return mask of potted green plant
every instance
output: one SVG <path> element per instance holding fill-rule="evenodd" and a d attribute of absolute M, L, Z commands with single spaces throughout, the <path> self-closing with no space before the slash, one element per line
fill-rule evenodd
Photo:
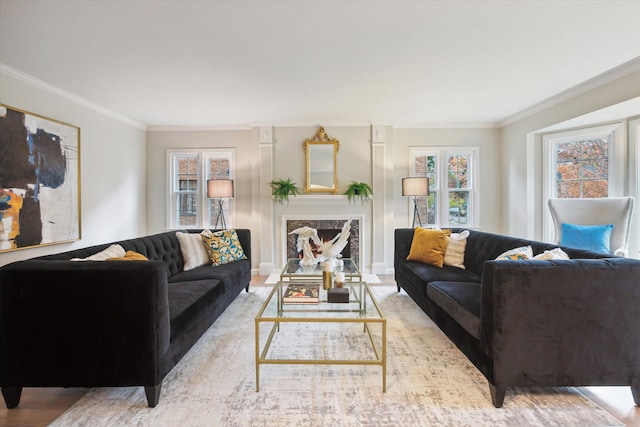
<path fill-rule="evenodd" d="M 372 189 L 367 183 L 361 182 L 351 181 L 344 194 L 350 202 L 355 202 L 358 198 L 362 201 L 368 200 L 373 193 Z"/>
<path fill-rule="evenodd" d="M 272 189 L 272 193 L 276 201 L 280 203 L 284 203 L 285 201 L 289 202 L 289 196 L 294 196 L 300 193 L 300 189 L 296 185 L 296 183 L 292 182 L 290 178 L 285 179 L 273 180 L 269 183 Z"/>

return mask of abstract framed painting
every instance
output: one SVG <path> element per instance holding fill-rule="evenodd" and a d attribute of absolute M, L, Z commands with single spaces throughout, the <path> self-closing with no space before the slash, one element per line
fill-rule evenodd
<path fill-rule="evenodd" d="M 0 104 L 0 252 L 73 241 L 80 239 L 80 128 L 72 125 Z"/>

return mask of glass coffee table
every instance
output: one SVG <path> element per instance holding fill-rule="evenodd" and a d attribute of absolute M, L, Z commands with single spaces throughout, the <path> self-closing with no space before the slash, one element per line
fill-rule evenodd
<path fill-rule="evenodd" d="M 300 265 L 301 258 L 289 258 L 280 275 L 280 281 L 303 280 L 317 280 L 322 278 L 322 273 L 323 267 L 321 263 L 310 266 L 306 266 Z M 333 269 L 334 273 L 339 272 L 344 272 L 346 281 L 362 280 L 362 276 L 357 266 L 350 257 L 341 259 L 342 265 L 338 265 Z"/>
<path fill-rule="evenodd" d="M 327 291 L 323 290 L 321 281 L 315 282 L 319 287 L 319 302 L 308 304 L 284 304 L 282 297 L 289 285 L 296 282 L 280 281 L 274 287 L 260 309 L 255 318 L 256 391 L 260 389 L 260 367 L 265 364 L 286 365 L 365 365 L 382 366 L 382 391 L 386 393 L 386 319 L 367 283 L 360 281 L 345 282 L 345 286 L 349 291 L 349 303 L 328 303 L 327 298 Z M 333 332 L 340 336 L 348 336 L 349 342 L 358 342 L 358 357 L 345 356 L 343 352 L 348 352 L 349 348 L 330 348 L 341 345 L 337 340 L 327 339 L 322 342 L 326 353 L 321 358 L 312 351 L 311 356 L 298 354 L 295 340 L 279 337 L 283 332 L 280 328 L 301 328 L 299 333 L 307 335 L 314 342 L 325 333 L 329 324 L 339 324 L 339 331 Z M 363 327 L 353 327 L 359 323 Z M 334 359 L 331 355 L 339 356 Z M 307 281 L 301 283 L 311 283 Z"/>

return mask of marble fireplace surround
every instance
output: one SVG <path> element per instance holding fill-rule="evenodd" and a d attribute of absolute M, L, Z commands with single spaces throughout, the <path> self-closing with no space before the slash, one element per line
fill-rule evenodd
<path fill-rule="evenodd" d="M 294 214 L 294 215 L 281 215 L 281 228 L 282 232 L 281 241 L 281 249 L 280 253 L 283 254 L 282 265 L 286 264 L 286 259 L 297 256 L 295 247 L 297 236 L 288 233 L 302 226 L 308 226 L 319 230 L 332 230 L 328 238 L 329 240 L 341 231 L 345 222 L 351 219 L 351 225 L 349 241 L 347 245 L 349 256 L 362 272 L 361 262 L 362 258 L 362 242 L 365 237 L 362 232 L 362 225 L 364 221 L 364 215 L 326 215 L 320 214 L 306 215 Z"/>

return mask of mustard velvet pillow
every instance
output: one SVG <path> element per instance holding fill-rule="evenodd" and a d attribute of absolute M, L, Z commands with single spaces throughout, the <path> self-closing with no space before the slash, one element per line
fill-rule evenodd
<path fill-rule="evenodd" d="M 444 263 L 444 257 L 449 240 L 451 230 L 428 229 L 424 228 L 416 228 L 414 232 L 413 240 L 407 260 L 416 261 L 433 265 L 442 268 Z"/>
<path fill-rule="evenodd" d="M 130 251 L 126 251 L 125 255 L 122 257 L 118 257 L 108 258 L 107 261 L 120 261 L 141 260 L 148 260 L 148 258 L 142 254 L 139 253 L 134 251 L 128 250 Z"/>

